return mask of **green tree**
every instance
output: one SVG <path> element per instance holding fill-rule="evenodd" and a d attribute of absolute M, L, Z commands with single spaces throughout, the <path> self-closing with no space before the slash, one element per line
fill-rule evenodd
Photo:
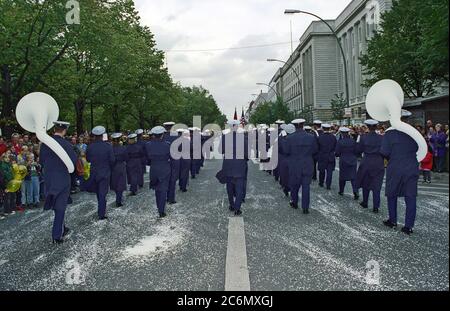
<path fill-rule="evenodd" d="M 369 87 L 379 80 L 388 78 L 398 81 L 409 97 L 421 97 L 428 94 L 432 94 L 436 85 L 448 79 L 448 0 L 399 0 L 393 2 L 392 10 L 386 12 L 382 15 L 381 30 L 376 33 L 369 43 L 367 53 L 359 59 L 367 76 L 364 82 L 364 86 Z"/>
<path fill-rule="evenodd" d="M 345 98 L 344 93 L 339 93 L 341 94 L 337 94 L 333 95 L 335 96 L 331 101 L 331 106 L 333 118 L 336 120 L 341 121 L 345 119 L 345 109 L 347 104 Z"/>
<path fill-rule="evenodd" d="M 283 102 L 282 98 L 278 98 L 275 102 L 266 102 L 260 105 L 255 109 L 250 118 L 250 123 L 255 124 L 270 124 L 274 122 L 279 119 L 288 122 L 293 121 L 294 115 Z"/>

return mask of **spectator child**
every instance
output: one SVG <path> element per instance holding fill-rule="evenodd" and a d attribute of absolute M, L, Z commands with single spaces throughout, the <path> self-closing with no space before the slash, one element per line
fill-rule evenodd
<path fill-rule="evenodd" d="M 433 166 L 433 151 L 431 147 L 432 146 L 428 146 L 428 151 L 426 156 L 425 159 L 421 162 L 420 167 L 421 172 L 422 170 L 423 178 L 423 182 L 426 183 L 431 183 L 431 173 Z"/>
<path fill-rule="evenodd" d="M 10 192 L 8 191 L 7 186 L 10 181 L 13 180 L 13 171 L 12 167 L 10 151 L 7 152 L 0 156 L 0 169 L 2 177 L 2 182 L 0 185 L 0 189 L 3 199 L 3 211 L 4 215 L 11 215 L 15 213 L 16 201 L 16 193 Z"/>

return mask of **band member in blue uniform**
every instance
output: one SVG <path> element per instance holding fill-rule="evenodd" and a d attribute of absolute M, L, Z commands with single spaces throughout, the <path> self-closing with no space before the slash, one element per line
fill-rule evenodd
<path fill-rule="evenodd" d="M 180 175 L 181 160 L 176 160 L 171 157 L 171 174 L 169 184 L 169 188 L 168 192 L 167 203 L 171 205 L 176 203 L 176 185 Z M 175 124 L 175 122 L 167 122 L 163 124 L 166 131 L 163 135 L 163 139 L 170 145 L 176 140 L 178 139 L 178 135 L 174 135 L 177 133 L 171 133 L 172 128 Z"/>
<path fill-rule="evenodd" d="M 313 121 L 313 128 L 310 129 L 317 139 L 321 136 L 322 136 L 324 132 L 322 128 L 322 123 L 324 123 L 320 120 L 317 120 Z M 312 180 L 315 181 L 317 180 L 317 169 L 318 171 L 317 164 L 318 160 L 317 158 L 318 154 L 317 154 L 314 159 L 314 171 Z M 308 129 L 305 128 L 305 129 L 308 133 Z"/>
<path fill-rule="evenodd" d="M 182 157 L 180 161 L 180 168 L 179 185 L 180 191 L 184 193 L 188 191 L 187 188 L 189 181 L 189 177 L 191 166 L 191 164 L 190 151 L 188 156 L 183 156 Z M 180 129 L 179 131 L 178 129 L 179 138 L 183 140 L 182 146 L 190 146 L 190 132 L 187 130 Z M 184 155 L 184 151 L 183 154 Z"/>
<path fill-rule="evenodd" d="M 368 206 L 370 192 L 372 192 L 373 200 L 373 212 L 378 214 L 381 201 L 381 191 L 384 179 L 385 171 L 384 159 L 380 152 L 383 138 L 382 136 L 376 133 L 378 121 L 374 120 L 366 120 L 365 123 L 368 127 L 369 133 L 363 135 L 358 138 L 357 150 L 359 154 L 362 154 L 362 159 L 357 172 L 356 185 L 358 189 L 362 188 L 363 194 L 363 201 L 359 204 L 367 210 Z"/>
<path fill-rule="evenodd" d="M 319 150 L 318 156 L 319 184 L 320 187 L 324 187 L 324 181 L 326 184 L 326 189 L 331 190 L 332 179 L 333 173 L 336 168 L 336 164 L 335 151 L 337 142 L 336 138 L 334 134 L 330 132 L 332 126 L 328 124 L 323 124 L 322 126 L 324 133 L 318 138 Z"/>
<path fill-rule="evenodd" d="M 280 162 L 283 160 L 281 159 L 283 156 L 280 151 L 280 148 L 278 148 L 278 163 L 277 167 L 273 170 L 273 174 L 276 181 L 279 181 L 280 177 Z M 278 126 L 278 130 L 277 135 L 279 136 L 283 130 L 281 127 L 281 126 L 285 124 L 285 121 L 279 120 L 278 120 L 274 123 Z"/>
<path fill-rule="evenodd" d="M 86 160 L 91 163 L 90 174 L 90 179 L 93 186 L 93 191 L 96 193 L 98 202 L 98 216 L 99 220 L 105 220 L 109 217 L 106 216 L 106 203 L 107 205 L 106 197 L 109 192 L 111 173 L 115 160 L 113 149 L 111 145 L 103 140 L 103 136 L 106 132 L 106 129 L 102 126 L 97 126 L 91 131 L 95 138 L 94 142 L 89 145 L 86 152 Z"/>
<path fill-rule="evenodd" d="M 201 159 L 201 136 L 200 129 L 194 127 L 189 129 L 190 133 L 191 153 L 191 179 L 195 179 L 198 174 L 200 173 Z"/>
<path fill-rule="evenodd" d="M 128 136 L 127 155 L 128 153 L 127 167 L 127 171 L 128 183 L 130 186 L 130 192 L 132 196 L 138 195 L 137 194 L 139 184 L 139 180 L 142 173 L 143 166 L 142 165 L 142 159 L 145 155 L 145 152 L 141 145 L 137 144 L 137 134 L 131 134 Z"/>
<path fill-rule="evenodd" d="M 65 226 L 65 213 L 71 188 L 71 178 L 67 168 L 63 161 L 59 158 L 57 154 L 43 143 L 40 150 L 40 163 L 42 167 L 45 186 L 45 201 L 44 210 L 54 210 L 54 219 L 52 233 L 53 243 L 60 244 L 64 242 L 63 238 L 70 232 L 69 228 Z M 76 167 L 77 157 L 70 143 L 64 139 L 70 124 L 66 122 L 54 122 L 54 133 L 53 137 L 56 141 L 66 152 Z"/>
<path fill-rule="evenodd" d="M 315 131 L 314 133 L 311 126 L 304 126 L 304 130 L 309 134 L 315 134 Z"/>
<path fill-rule="evenodd" d="M 150 174 L 150 189 L 155 189 L 156 202 L 160 218 L 163 218 L 167 216 L 165 210 L 171 174 L 171 165 L 170 144 L 165 140 L 163 136 L 166 131 L 163 126 L 157 126 L 151 130 L 151 131 L 155 139 L 147 144 L 145 149 L 148 160 L 151 161 Z"/>
<path fill-rule="evenodd" d="M 418 191 L 419 169 L 419 163 L 417 160 L 418 145 L 414 139 L 406 134 L 395 129 L 389 129 L 383 138 L 381 154 L 389 160 L 386 173 L 386 196 L 388 200 L 389 219 L 383 223 L 388 227 L 393 228 L 397 226 L 397 205 L 399 197 L 404 197 L 406 206 L 406 211 L 405 224 L 401 231 L 408 235 L 412 235 L 416 217 L 416 202 Z M 406 118 L 412 114 L 406 111 L 402 111 L 402 117 Z"/>
<path fill-rule="evenodd" d="M 286 146 L 286 153 L 288 157 L 289 175 L 289 183 L 291 198 L 291 208 L 298 209 L 299 196 L 298 195 L 300 188 L 302 189 L 302 208 L 304 214 L 308 214 L 310 206 L 310 185 L 312 181 L 314 161 L 314 156 L 318 151 L 317 139 L 312 135 L 305 132 L 303 128 L 305 121 L 304 119 L 298 119 L 291 122 L 296 128 L 296 132 L 288 136 Z"/>
<path fill-rule="evenodd" d="M 238 133 L 238 127 L 241 123 L 237 120 L 233 120 L 228 123 L 231 128 L 230 132 L 223 135 L 222 138 L 219 150 L 224 156 L 222 171 L 226 179 L 226 185 L 229 202 L 229 207 L 230 211 L 234 211 L 235 215 L 238 216 L 242 214 L 241 207 L 244 196 L 244 185 L 247 171 L 248 151 L 248 140 L 243 131 Z"/>
<path fill-rule="evenodd" d="M 279 152 L 281 156 L 279 159 L 280 175 L 280 183 L 282 187 L 283 192 L 287 198 L 290 191 L 289 184 L 289 164 L 287 150 L 287 140 L 288 136 L 296 132 L 296 128 L 293 124 L 283 125 L 283 130 L 280 135 L 278 143 Z"/>
<path fill-rule="evenodd" d="M 147 160 L 145 156 L 144 155 L 141 159 L 141 164 L 142 168 L 141 172 L 138 177 L 138 184 L 139 188 L 143 188 L 144 184 L 144 176 L 146 173 Z M 140 145 L 143 150 L 145 149 L 145 146 L 147 142 L 145 141 L 143 136 L 145 131 L 143 129 L 139 129 L 135 132 L 137 135 L 137 144 Z"/>
<path fill-rule="evenodd" d="M 339 176 L 339 195 L 344 196 L 345 185 L 347 181 L 351 182 L 355 200 L 359 199 L 359 192 L 356 186 L 357 162 L 358 162 L 357 155 L 358 155 L 357 144 L 355 140 L 350 136 L 350 129 L 346 127 L 341 127 L 340 130 L 341 135 L 341 139 L 337 142 L 335 154 L 339 159 L 339 169 L 340 167 Z"/>
<path fill-rule="evenodd" d="M 116 133 L 111 135 L 113 146 L 113 150 L 115 158 L 115 162 L 112 170 L 110 187 L 116 194 L 116 207 L 123 207 L 123 193 L 127 188 L 127 177 L 126 164 L 128 160 L 128 154 L 126 148 L 119 143 L 123 135 L 120 133 Z"/>

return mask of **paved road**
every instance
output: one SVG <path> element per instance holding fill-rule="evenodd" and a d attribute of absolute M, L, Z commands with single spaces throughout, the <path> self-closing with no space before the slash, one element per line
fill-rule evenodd
<path fill-rule="evenodd" d="M 67 243 L 61 246 L 50 245 L 51 213 L 38 210 L 15 215 L 0 222 L 0 290 L 225 290 L 225 280 L 241 280 L 253 290 L 449 290 L 449 228 L 448 183 L 443 178 L 432 185 L 421 185 L 416 233 L 410 238 L 397 231 L 388 230 L 381 224 L 387 215 L 385 204 L 379 216 L 361 208 L 352 198 L 349 187 L 344 198 L 338 197 L 336 181 L 331 192 L 312 186 L 312 213 L 306 216 L 289 208 L 287 200 L 271 176 L 259 170 L 256 164 L 250 163 L 248 197 L 244 209 L 243 225 L 234 221 L 228 209 L 224 187 L 216 182 L 214 176 L 221 165 L 221 161 L 209 161 L 197 179 L 191 181 L 190 193 L 178 193 L 178 204 L 169 208 L 169 217 L 158 221 L 153 193 L 146 188 L 136 197 L 128 197 L 124 209 L 109 208 L 110 222 L 95 221 L 96 204 L 92 195 L 83 193 L 74 197 L 74 203 L 67 211 L 67 223 L 73 230 Z M 379 285 L 368 285 L 366 276 L 375 269 L 366 267 L 371 260 L 379 265 Z M 232 233 L 228 239 L 228 228 L 234 228 Z M 227 258 L 228 253 L 239 258 Z M 239 267 L 231 266 L 237 262 Z"/>

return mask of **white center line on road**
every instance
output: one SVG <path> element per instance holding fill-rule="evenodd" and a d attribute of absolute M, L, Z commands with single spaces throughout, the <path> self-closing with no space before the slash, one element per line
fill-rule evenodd
<path fill-rule="evenodd" d="M 225 282 L 225 291 L 250 291 L 250 284 L 249 273 L 247 264 L 247 260 L 245 236 L 244 222 L 243 217 L 229 217 L 228 236 L 228 240 L 226 261 Z"/>

